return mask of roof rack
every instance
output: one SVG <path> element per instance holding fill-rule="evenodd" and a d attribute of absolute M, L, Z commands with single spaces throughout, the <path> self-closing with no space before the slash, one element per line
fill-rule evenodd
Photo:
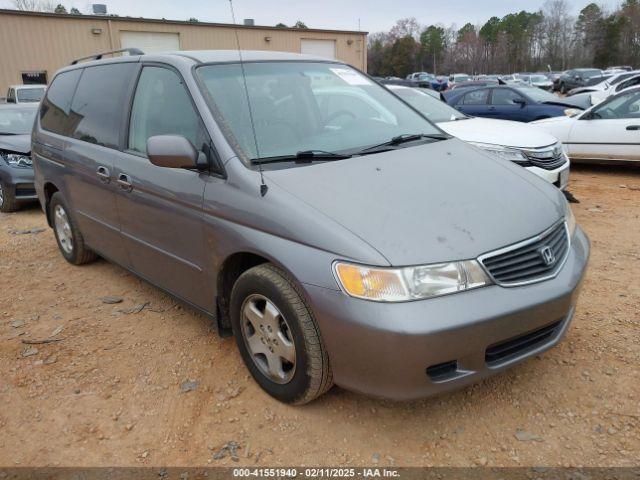
<path fill-rule="evenodd" d="M 125 52 L 130 54 L 128 55 L 144 55 L 143 51 L 137 48 L 125 48 L 121 49 L 115 50 L 100 53 L 76 59 L 71 62 L 71 65 L 75 65 L 80 62 L 86 60 L 100 60 L 105 55 L 112 55 L 118 53 L 123 53 Z"/>

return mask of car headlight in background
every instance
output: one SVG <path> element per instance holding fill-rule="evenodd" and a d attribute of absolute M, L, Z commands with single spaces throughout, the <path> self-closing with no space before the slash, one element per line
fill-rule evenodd
<path fill-rule="evenodd" d="M 576 221 L 575 217 L 570 206 L 570 205 L 567 204 L 567 212 L 565 218 L 569 233 L 569 238 L 572 238 L 576 229 L 577 224 Z"/>
<path fill-rule="evenodd" d="M 338 281 L 343 290 L 349 295 L 358 298 L 381 302 L 400 302 L 425 299 L 476 288 L 491 284 L 491 280 L 476 260 L 461 261 L 411 267 L 395 268 L 375 267 L 339 262 L 334 263 L 334 270 Z"/>
<path fill-rule="evenodd" d="M 20 168 L 29 168 L 33 166 L 32 161 L 30 157 L 25 155 L 19 154 L 0 154 L 0 155 L 5 161 L 8 165 L 13 167 Z"/>
<path fill-rule="evenodd" d="M 581 111 L 583 110 L 573 108 L 569 108 L 564 110 L 564 114 L 569 117 L 573 117 L 583 112 Z"/>
<path fill-rule="evenodd" d="M 527 158 L 521 150 L 497 145 L 473 142 L 467 142 L 498 158 L 505 160 L 516 162 L 527 162 Z"/>

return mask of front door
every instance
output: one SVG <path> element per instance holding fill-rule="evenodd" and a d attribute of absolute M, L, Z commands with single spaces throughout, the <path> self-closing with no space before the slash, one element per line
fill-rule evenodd
<path fill-rule="evenodd" d="M 576 121 L 570 133 L 569 140 L 566 144 L 569 154 L 573 158 L 640 161 L 640 88 L 619 95 L 595 107 Z"/>
<path fill-rule="evenodd" d="M 206 174 L 193 170 L 165 168 L 152 165 L 146 155 L 146 143 L 148 138 L 155 135 L 172 134 L 185 136 L 200 151 L 207 155 L 210 141 L 190 96 L 177 72 L 169 68 L 157 66 L 143 66 L 133 99 L 126 150 L 116 158 L 115 174 L 117 204 L 123 238 L 134 270 L 149 281 L 196 305 L 207 305 L 203 274 L 205 258 L 203 238 L 202 205 Z"/>

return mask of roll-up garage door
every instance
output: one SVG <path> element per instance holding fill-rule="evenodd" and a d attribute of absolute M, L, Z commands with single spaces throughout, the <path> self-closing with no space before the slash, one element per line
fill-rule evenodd
<path fill-rule="evenodd" d="M 335 40 L 304 39 L 301 39 L 301 53 L 314 55 L 330 59 L 335 59 Z"/>
<path fill-rule="evenodd" d="M 178 33 L 152 32 L 130 31 L 120 31 L 121 48 L 138 48 L 147 53 L 156 53 L 180 50 L 180 41 Z"/>

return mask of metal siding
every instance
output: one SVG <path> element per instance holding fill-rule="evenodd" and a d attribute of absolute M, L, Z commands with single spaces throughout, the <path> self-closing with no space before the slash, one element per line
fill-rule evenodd
<path fill-rule="evenodd" d="M 45 15 L 18 13 L 2 11 L 0 15 L 0 44 L 4 47 L 0 59 L 0 96 L 5 96 L 8 85 L 22 83 L 20 74 L 24 71 L 46 71 L 49 82 L 57 70 L 69 64 L 73 59 L 120 47 L 120 31 L 137 31 L 179 33 L 181 50 L 232 49 L 237 48 L 234 28 L 230 26 L 193 24 L 123 19 L 119 17 L 75 17 L 71 15 Z M 336 40 L 336 58 L 364 71 L 366 67 L 365 33 L 263 28 L 244 28 L 240 26 L 237 30 L 241 49 L 300 52 L 301 39 Z M 94 28 L 101 28 L 103 33 L 96 35 L 90 31 Z"/>

